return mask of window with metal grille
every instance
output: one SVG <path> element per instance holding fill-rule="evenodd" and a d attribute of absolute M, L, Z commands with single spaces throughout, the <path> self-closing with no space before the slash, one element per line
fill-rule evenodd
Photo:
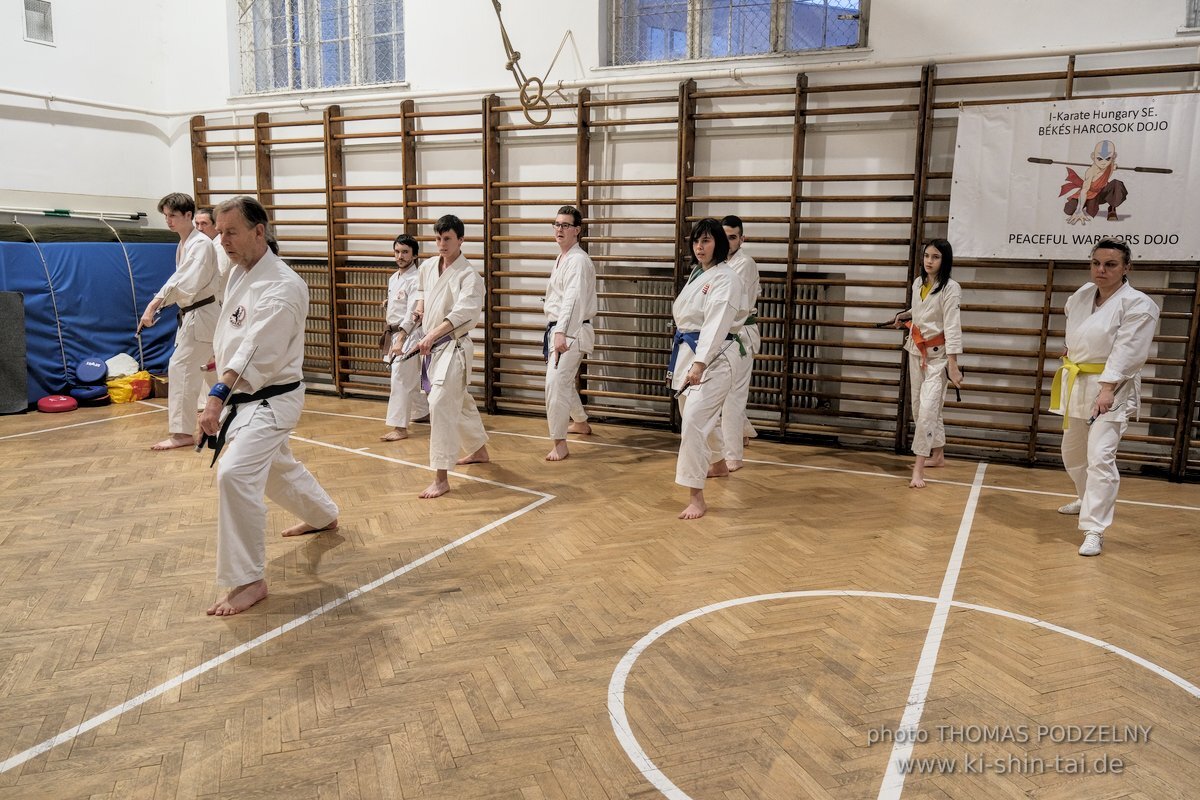
<path fill-rule="evenodd" d="M 865 27 L 862 23 L 868 3 L 863 0 L 608 0 L 611 13 L 613 36 L 609 62 L 615 65 L 814 51 L 864 46 Z"/>
<path fill-rule="evenodd" d="M 47 43 L 53 43 L 53 28 L 51 12 L 51 3 L 46 0 L 24 0 L 25 32 L 25 38 L 32 41 Z"/>
<path fill-rule="evenodd" d="M 1187 28 L 1200 28 L 1200 0 L 1188 0 L 1186 22 L 1185 24 Z"/>
<path fill-rule="evenodd" d="M 395 83 L 404 81 L 404 33 L 402 0 L 239 0 L 239 28 L 243 91 L 253 93 Z"/>

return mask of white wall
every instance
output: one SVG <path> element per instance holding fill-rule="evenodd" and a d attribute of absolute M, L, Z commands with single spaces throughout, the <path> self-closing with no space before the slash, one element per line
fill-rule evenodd
<path fill-rule="evenodd" d="M 127 208 L 132 203 L 147 211 L 166 190 L 186 190 L 192 181 L 186 119 L 189 113 L 228 106 L 238 84 L 236 38 L 230 29 L 237 16 L 235 0 L 204 0 L 200 3 L 142 0 L 114 3 L 85 0 L 53 0 L 55 47 L 24 42 L 21 3 L 5 3 L 0 20 L 0 88 L 137 107 L 151 114 L 124 113 L 61 102 L 24 98 L 0 91 L 0 205 L 40 203 L 62 207 Z M 1084 9 L 1072 4 L 1022 0 L 989 3 L 954 0 L 893 0 L 872 3 L 869 52 L 837 56 L 845 60 L 883 61 L 1042 50 L 1064 46 L 1081 47 L 1127 41 L 1175 39 L 1184 17 L 1184 0 L 1138 3 L 1135 14 L 1126 0 L 1095 0 Z M 475 93 L 512 86 L 492 5 L 486 0 L 408 0 L 406 11 L 407 87 L 430 104 L 442 93 Z M 738 60 L 695 65 L 625 68 L 599 68 L 602 14 L 599 0 L 582 0 L 568 4 L 511 0 L 503 3 L 505 23 L 528 76 L 543 76 L 568 30 L 572 33 L 549 76 L 550 81 L 621 82 L 656 72 L 803 64 L 831 58 Z M 231 100 L 296 109 L 303 98 L 283 96 Z M 346 93 L 316 94 L 305 101 L 320 107 Z M 1087 63 L 1099 64 L 1117 59 L 1097 55 Z M 1191 50 L 1163 58 L 1195 58 Z"/>

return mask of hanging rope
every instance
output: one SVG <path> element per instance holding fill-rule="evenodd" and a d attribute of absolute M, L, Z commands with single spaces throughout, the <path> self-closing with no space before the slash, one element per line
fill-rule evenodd
<path fill-rule="evenodd" d="M 551 117 L 552 111 L 550 104 L 544 93 L 544 80 L 536 77 L 527 78 L 519 64 L 521 54 L 513 48 L 502 18 L 500 0 L 492 0 L 499 23 L 503 43 L 508 59 L 505 68 L 512 72 L 518 87 L 524 116 L 531 124 L 540 127 L 548 123 Z M 535 118 L 530 112 L 539 109 L 544 113 L 544 117 Z"/>
<path fill-rule="evenodd" d="M 48 265 L 38 243 L 30 229 L 14 217 L 14 223 L 24 229 L 30 240 L 35 246 L 45 272 L 50 294 L 56 325 L 64 376 L 64 380 L 70 381 L 70 373 L 68 369 L 62 328 L 53 284 Z"/>
<path fill-rule="evenodd" d="M 135 337 L 138 348 L 138 361 L 139 369 L 144 369 L 144 357 L 140 327 L 140 317 L 137 312 L 138 308 L 135 284 L 131 262 L 127 249 L 116 230 L 102 216 L 98 218 L 112 233 L 121 247 L 127 266 L 131 289 L 135 319 Z"/>

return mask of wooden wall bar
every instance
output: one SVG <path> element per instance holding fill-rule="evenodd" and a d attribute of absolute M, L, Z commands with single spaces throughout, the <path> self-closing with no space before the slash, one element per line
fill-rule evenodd
<path fill-rule="evenodd" d="M 203 205 L 240 193 L 257 193 L 271 213 L 284 253 L 313 291 L 306 369 L 341 393 L 386 395 L 388 375 L 377 348 L 395 234 L 417 235 L 425 258 L 433 254 L 432 221 L 455 212 L 468 224 L 466 253 L 485 278 L 489 295 L 485 323 L 476 333 L 476 397 L 492 413 L 543 413 L 542 298 L 557 252 L 550 224 L 559 205 L 575 204 L 583 214 L 582 243 L 596 262 L 600 300 L 595 351 L 582 367 L 579 389 L 591 416 L 654 425 L 678 424 L 665 382 L 672 298 L 685 279 L 691 257 L 688 233 L 697 218 L 735 213 L 745 221 L 747 248 L 761 266 L 762 290 L 758 312 L 765 345 L 756 360 L 748 414 L 763 434 L 799 436 L 906 451 L 912 434 L 900 333 L 873 325 L 909 304 L 925 240 L 946 234 L 957 110 L 968 105 L 1189 91 L 1200 64 L 1176 63 L 1098 69 L 1069 58 L 988 66 L 956 64 L 887 72 L 807 73 L 772 85 L 684 81 L 675 89 L 555 93 L 551 123 L 538 128 L 525 122 L 520 106 L 490 95 L 474 105 L 405 101 L 396 108 L 353 114 L 333 105 L 320 117 L 258 114 L 252 124 L 194 117 L 190 123 L 195 193 Z M 961 401 L 946 401 L 947 451 L 1029 463 L 1057 463 L 1061 421 L 1044 410 L 1063 335 L 1062 303 L 1087 277 L 1083 261 L 1010 262 L 957 260 L 954 275 L 963 286 L 966 384 Z M 1144 414 L 1122 442 L 1122 463 L 1179 479 L 1200 476 L 1200 264 L 1138 262 L 1136 284 L 1162 304 L 1162 322 L 1144 384 Z M 227 161 L 253 160 L 254 187 L 231 185 Z M 879 137 L 881 155 L 864 158 L 863 137 Z"/>

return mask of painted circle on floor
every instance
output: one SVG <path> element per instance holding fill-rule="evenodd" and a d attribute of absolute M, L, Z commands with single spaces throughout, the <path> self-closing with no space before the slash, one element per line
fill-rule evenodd
<path fill-rule="evenodd" d="M 809 590 L 758 595 L 734 599 L 702 607 L 680 615 L 657 626 L 638 641 L 625 655 L 614 670 L 608 689 L 608 707 L 611 723 L 620 744 L 639 771 L 665 796 L 673 800 L 691 800 L 690 796 L 678 787 L 654 764 L 633 735 L 625 709 L 624 694 L 626 681 L 635 662 L 649 646 L 679 626 L 703 616 L 730 608 L 764 601 L 818 597 L 851 597 L 910 601 L 937 604 L 938 598 L 895 593 L 849 590 Z M 981 612 L 1029 624 L 1070 637 L 1120 656 L 1164 678 L 1195 697 L 1200 699 L 1200 687 L 1158 665 L 1119 647 L 1087 635 L 1035 618 L 986 606 L 950 600 L 950 607 Z"/>

